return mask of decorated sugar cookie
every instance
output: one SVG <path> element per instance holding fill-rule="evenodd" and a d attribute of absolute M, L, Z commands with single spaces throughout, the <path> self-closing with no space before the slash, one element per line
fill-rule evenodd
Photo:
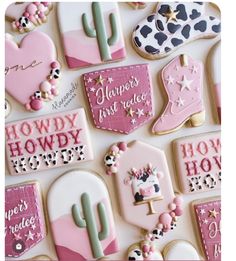
<path fill-rule="evenodd" d="M 200 260 L 199 254 L 198 253 L 194 246 L 189 242 L 184 240 L 174 240 L 169 243 L 164 247 L 163 254 L 164 260 Z"/>
<path fill-rule="evenodd" d="M 193 206 L 194 214 L 196 221 L 197 225 L 197 229 L 199 234 L 206 260 L 221 260 L 221 201 L 220 196 L 216 198 L 210 198 L 202 200 L 198 200 L 193 202 Z"/>
<path fill-rule="evenodd" d="M 99 259 L 107 255 L 118 252 L 118 249 L 117 239 L 110 200 L 107 188 L 102 179 L 92 172 L 84 170 L 73 170 L 58 178 L 52 185 L 48 194 L 48 209 L 53 237 L 58 258 L 62 261 L 73 261 Z"/>
<path fill-rule="evenodd" d="M 22 39 L 19 45 L 12 39 L 11 35 L 7 34 L 5 41 L 5 87 L 7 92 L 20 103 L 25 106 L 26 110 L 33 111 L 37 111 L 43 108 L 43 102 L 52 100 L 59 93 L 56 86 L 60 75 L 60 65 L 57 59 L 56 50 L 53 41 L 44 33 L 35 31 L 28 34 Z"/>
<path fill-rule="evenodd" d="M 8 100 L 5 98 L 5 117 L 6 119 L 9 115 L 11 111 L 11 106 Z"/>
<path fill-rule="evenodd" d="M 128 134 L 147 122 L 153 117 L 152 92 L 152 85 L 149 73 L 149 69 L 147 64 L 141 64 L 135 65 L 105 69 L 84 74 L 83 79 L 93 119 L 95 126 L 101 129 Z"/>
<path fill-rule="evenodd" d="M 42 202 L 39 185 L 35 182 L 28 182 L 30 183 L 19 184 L 10 186 L 5 188 L 5 257 L 18 257 L 22 255 L 35 246 L 42 240 L 46 237 L 46 230 L 43 209 Z"/>
<path fill-rule="evenodd" d="M 205 38 L 212 38 L 217 36 L 220 32 L 221 28 L 220 29 L 221 24 L 219 19 L 215 17 L 205 15 L 205 4 L 202 2 L 193 2 L 189 3 L 183 2 L 162 2 L 158 4 L 155 12 L 151 14 L 143 20 L 136 26 L 132 35 L 132 42 L 135 49 L 141 56 L 150 59 L 157 59 L 165 57 L 180 47 L 194 40 Z"/>
<path fill-rule="evenodd" d="M 106 172 L 109 175 L 115 174 L 116 183 L 121 209 L 121 214 L 127 222 L 147 230 L 151 238 L 158 239 L 162 237 L 164 233 L 171 231 L 176 225 L 177 220 L 183 214 L 182 198 L 174 194 L 165 155 L 163 151 L 144 143 L 137 141 L 127 144 L 123 143 L 123 142 L 113 145 L 105 156 L 104 161 Z"/>
<path fill-rule="evenodd" d="M 80 108 L 75 110 L 42 116 L 35 118 L 8 123 L 5 125 L 6 143 L 6 154 L 10 175 L 19 175 L 33 173 L 40 171 L 90 160 L 93 160 L 93 154 L 91 146 L 89 132 L 84 109 Z"/>
<path fill-rule="evenodd" d="M 62 2 L 58 4 L 58 18 L 61 36 L 64 48 L 64 54 L 69 68 L 80 68 L 116 61 L 123 59 L 126 55 L 124 42 L 122 34 L 118 7 L 117 3 L 87 2 L 82 3 Z"/>
<path fill-rule="evenodd" d="M 221 185 L 221 139 L 220 132 L 211 132 L 177 139 L 173 143 L 173 149 L 175 160 L 176 168 L 180 184 L 181 192 L 186 194 L 193 193 L 209 191 L 213 190 L 220 189 Z"/>
<path fill-rule="evenodd" d="M 32 30 L 37 26 L 38 26 L 47 21 L 47 17 L 52 8 L 53 7 L 51 2 L 17 2 L 10 4 L 6 10 L 5 14 L 7 19 L 11 22 L 12 29 L 17 32 L 22 33 L 28 32 Z"/>
<path fill-rule="evenodd" d="M 208 65 L 210 78 L 214 93 L 215 103 L 217 110 L 218 115 L 219 123 L 221 123 L 221 41 L 219 41 L 213 46 L 208 57 Z"/>
<path fill-rule="evenodd" d="M 196 60 L 184 54 L 175 58 L 168 64 L 162 69 L 161 76 L 161 80 L 166 93 L 167 93 L 168 99 L 167 103 L 163 111 L 154 124 L 152 130 L 153 133 L 159 135 L 170 133 L 179 129 L 187 122 L 190 122 L 191 126 L 195 127 L 201 125 L 205 120 L 205 111 L 204 107 L 202 94 L 203 84 L 203 64 L 199 61 Z"/>

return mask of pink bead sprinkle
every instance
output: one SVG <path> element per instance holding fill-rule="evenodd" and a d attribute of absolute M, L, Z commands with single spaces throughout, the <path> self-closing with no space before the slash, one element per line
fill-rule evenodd
<path fill-rule="evenodd" d="M 59 63 L 55 61 L 51 63 L 51 67 L 52 69 L 57 68 L 59 67 Z"/>

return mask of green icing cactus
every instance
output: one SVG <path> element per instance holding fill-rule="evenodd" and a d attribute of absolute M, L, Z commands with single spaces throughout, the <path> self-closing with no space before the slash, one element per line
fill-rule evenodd
<path fill-rule="evenodd" d="M 109 222 L 108 218 L 106 214 L 106 211 L 104 203 L 99 202 L 97 206 L 98 210 L 98 213 L 101 225 L 101 230 L 102 231 L 98 232 L 96 224 L 96 220 L 89 196 L 87 193 L 83 193 L 81 197 L 81 203 L 84 216 L 84 218 L 82 218 L 80 213 L 79 206 L 75 204 L 72 207 L 72 213 L 73 219 L 76 225 L 81 228 L 87 228 L 87 230 L 89 237 L 92 250 L 94 258 L 100 258 L 104 256 L 103 250 L 100 241 L 104 240 L 105 239 L 109 236 Z"/>
<path fill-rule="evenodd" d="M 100 3 L 96 2 L 92 2 L 92 11 L 94 22 L 94 29 L 89 26 L 87 15 L 84 13 L 82 16 L 82 21 L 83 27 L 85 32 L 88 37 L 95 38 L 96 36 L 98 43 L 100 52 L 101 60 L 104 61 L 108 61 L 112 59 L 109 47 L 110 46 L 114 45 L 118 40 L 118 32 L 116 20 L 115 16 L 112 12 L 109 16 L 110 23 L 111 27 L 111 31 L 112 33 L 110 38 L 108 39 L 103 15 L 101 11 Z"/>

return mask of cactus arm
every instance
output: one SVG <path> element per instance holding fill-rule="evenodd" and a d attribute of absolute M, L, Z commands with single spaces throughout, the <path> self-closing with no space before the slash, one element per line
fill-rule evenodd
<path fill-rule="evenodd" d="M 98 206 L 98 212 L 101 226 L 101 230 L 98 235 L 99 239 L 99 240 L 103 240 L 107 238 L 109 235 L 109 221 L 107 216 L 106 213 L 105 205 L 103 203 L 99 203 Z"/>
<path fill-rule="evenodd" d="M 118 32 L 116 20 L 115 16 L 112 12 L 109 16 L 109 18 L 111 26 L 111 32 L 112 32 L 111 36 L 108 40 L 108 42 L 107 40 L 109 46 L 111 46 L 115 44 L 118 40 Z"/>
<path fill-rule="evenodd" d="M 74 221 L 77 226 L 81 228 L 85 228 L 86 226 L 86 221 L 82 218 L 80 214 L 79 208 L 75 203 L 72 207 L 72 216 Z"/>
<path fill-rule="evenodd" d="M 88 16 L 84 13 L 82 16 L 82 23 L 84 31 L 88 37 L 95 38 L 96 36 L 96 30 L 91 28 L 89 25 L 87 17 Z"/>

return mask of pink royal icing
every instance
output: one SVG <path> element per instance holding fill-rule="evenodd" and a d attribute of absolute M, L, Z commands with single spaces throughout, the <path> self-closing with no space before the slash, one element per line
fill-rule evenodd
<path fill-rule="evenodd" d="M 26 35 L 18 46 L 9 35 L 6 36 L 5 45 L 5 84 L 7 92 L 20 103 L 26 106 L 26 110 L 38 110 L 42 108 L 42 102 L 44 101 L 51 100 L 54 96 L 51 89 L 55 88 L 55 84 L 60 75 L 60 65 L 56 60 L 56 50 L 53 42 L 47 35 L 41 32 L 32 32 Z M 41 89 L 41 85 L 48 85 L 47 91 Z M 50 80 L 56 80 L 52 84 Z M 55 63 L 58 66 L 55 68 Z"/>
<path fill-rule="evenodd" d="M 182 201 L 181 197 L 175 196 L 172 185 L 166 160 L 164 152 L 156 148 L 138 141 L 135 141 L 125 146 L 124 143 L 120 143 L 113 145 L 105 156 L 104 161 L 107 175 L 115 174 L 116 182 L 122 215 L 127 222 L 150 231 L 157 227 L 160 236 L 174 228 L 178 219 L 183 213 Z M 156 233 L 150 236 L 155 240 Z"/>
<path fill-rule="evenodd" d="M 210 133 L 205 133 L 198 135 L 191 136 L 178 139 L 173 142 L 173 149 L 175 158 L 176 168 L 178 174 L 181 187 L 181 191 L 186 194 L 191 193 L 195 193 L 209 191 L 213 190 L 220 189 L 221 185 L 221 139 L 220 132 L 212 132 Z"/>
<path fill-rule="evenodd" d="M 211 198 L 198 203 L 197 201 L 193 203 L 194 209 L 194 214 L 195 212 L 198 227 L 198 231 L 199 231 L 205 255 L 207 260 L 221 260 L 221 202 L 220 198 Z"/>
<path fill-rule="evenodd" d="M 88 127 L 84 110 L 83 108 L 75 110 L 38 117 L 27 120 L 23 120 L 6 124 L 5 128 L 6 138 L 6 151 L 9 170 L 11 175 L 18 175 L 25 174 L 76 163 L 93 159 L 93 154 L 91 146 Z"/>
<path fill-rule="evenodd" d="M 148 64 L 141 64 L 139 65 L 134 65 L 101 70 L 84 74 L 83 79 L 93 118 L 94 123 L 97 128 L 127 134 L 131 132 L 147 122 L 153 117 L 152 94 L 152 85 L 150 79 Z"/>
<path fill-rule="evenodd" d="M 5 190 L 5 255 L 8 257 L 18 257 L 22 255 L 30 249 L 36 245 L 45 238 L 46 234 L 45 222 L 44 217 L 41 199 L 41 197 L 37 183 L 28 183 L 26 184 L 20 184 L 8 187 Z"/>

